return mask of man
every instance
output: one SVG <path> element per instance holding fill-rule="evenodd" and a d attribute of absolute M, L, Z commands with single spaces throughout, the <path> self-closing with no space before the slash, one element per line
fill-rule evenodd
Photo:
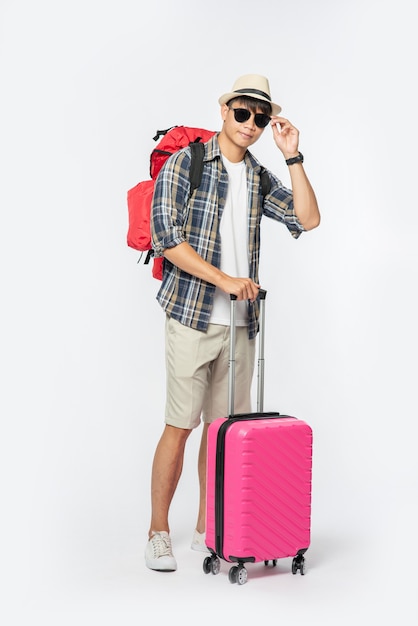
<path fill-rule="evenodd" d="M 166 313 L 166 363 L 167 387 L 165 427 L 156 449 L 152 469 L 151 492 L 152 508 L 148 542 L 145 551 L 146 564 L 151 570 L 174 571 L 177 567 L 170 540 L 169 510 L 182 470 L 185 446 L 190 433 L 203 422 L 198 464 L 200 491 L 200 504 L 192 548 L 205 551 L 206 473 L 207 430 L 211 421 L 227 414 L 228 358 L 230 310 L 230 293 L 237 296 L 236 373 L 236 413 L 251 412 L 250 390 L 253 372 L 258 319 L 259 263 L 259 234 L 261 215 L 285 224 L 294 238 L 319 225 L 320 217 L 315 194 L 303 168 L 303 157 L 299 150 L 299 131 L 286 119 L 279 116 L 282 107 L 272 102 L 268 78 L 251 74 L 238 78 L 231 91 L 219 97 L 222 130 L 205 144 L 204 166 L 201 185 L 189 199 L 190 148 L 183 149 L 168 159 L 156 180 L 151 219 L 153 246 L 156 256 L 164 256 L 164 273 L 157 299 Z M 267 125 L 271 126 L 273 139 L 289 167 L 292 190 L 285 188 L 274 174 L 269 171 L 270 189 L 264 196 L 261 181 L 262 166 L 248 150 L 257 141 Z"/>

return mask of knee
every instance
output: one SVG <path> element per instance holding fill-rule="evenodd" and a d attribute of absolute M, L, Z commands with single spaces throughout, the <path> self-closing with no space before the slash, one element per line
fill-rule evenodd
<path fill-rule="evenodd" d="M 184 445 L 192 431 L 192 429 L 184 429 L 169 425 L 165 425 L 165 433 L 166 437 L 170 439 L 172 442 L 176 442 L 178 446 Z"/>

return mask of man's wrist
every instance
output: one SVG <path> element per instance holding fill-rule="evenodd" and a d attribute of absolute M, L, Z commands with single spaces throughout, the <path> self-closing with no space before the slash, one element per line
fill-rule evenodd
<path fill-rule="evenodd" d="M 304 159 L 304 158 L 301 152 L 298 152 L 298 154 L 285 160 L 287 165 L 289 166 L 298 163 L 303 163 Z"/>

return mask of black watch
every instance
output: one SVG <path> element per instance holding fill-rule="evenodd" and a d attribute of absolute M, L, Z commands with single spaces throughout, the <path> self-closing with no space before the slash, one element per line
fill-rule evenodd
<path fill-rule="evenodd" d="M 303 155 L 300 151 L 297 156 L 286 160 L 286 164 L 289 166 L 294 164 L 297 163 L 303 163 L 304 159 Z"/>

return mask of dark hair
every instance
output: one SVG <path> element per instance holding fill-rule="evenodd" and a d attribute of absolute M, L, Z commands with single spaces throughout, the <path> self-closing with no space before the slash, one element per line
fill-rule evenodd
<path fill-rule="evenodd" d="M 261 112 L 267 115 L 271 116 L 272 112 L 272 108 L 269 102 L 262 100 L 257 99 L 249 96 L 244 95 L 242 96 L 235 97 L 227 102 L 227 106 L 231 106 L 232 103 L 240 104 L 249 109 L 253 113 L 255 113 L 257 109 L 261 109 Z"/>

